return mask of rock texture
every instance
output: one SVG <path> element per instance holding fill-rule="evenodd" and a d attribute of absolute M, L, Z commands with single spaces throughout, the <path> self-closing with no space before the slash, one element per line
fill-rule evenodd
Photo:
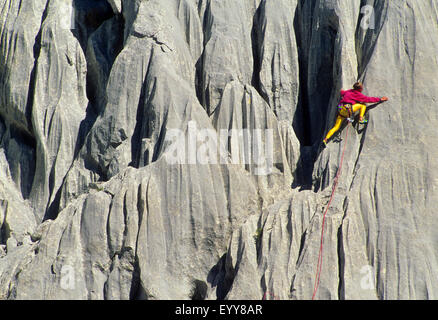
<path fill-rule="evenodd" d="M 438 5 L 436 1 L 258 0 L 37 0 L 29 2 L 0 0 L 0 299 L 311 299 L 314 292 L 323 218 L 344 149 L 343 164 L 335 193 L 325 219 L 320 282 L 315 299 L 438 299 L 438 243 L 435 204 L 438 199 L 438 112 L 435 106 L 438 100 Z M 340 88 L 349 88 L 357 80 L 363 81 L 368 95 L 390 97 L 390 102 L 373 106 L 366 128 L 354 125 L 344 129 L 324 150 L 319 147 L 322 137 L 333 124 Z M 206 156 L 212 141 L 222 157 Z M 226 131 L 226 139 L 216 144 L 214 137 Z M 257 161 L 259 155 L 272 155 L 269 161 Z"/>

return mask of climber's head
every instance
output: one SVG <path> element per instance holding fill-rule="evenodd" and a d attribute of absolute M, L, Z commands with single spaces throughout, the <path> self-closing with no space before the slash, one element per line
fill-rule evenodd
<path fill-rule="evenodd" d="M 353 89 L 358 91 L 361 92 L 363 91 L 363 84 L 361 82 L 357 82 L 353 85 Z"/>

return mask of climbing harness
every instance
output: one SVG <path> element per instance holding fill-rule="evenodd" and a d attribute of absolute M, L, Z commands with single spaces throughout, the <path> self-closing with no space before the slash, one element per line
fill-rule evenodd
<path fill-rule="evenodd" d="M 338 107 L 338 112 L 340 116 L 347 119 L 350 123 L 354 122 L 353 116 L 354 116 L 353 108 L 352 104 L 339 104 Z M 341 112 L 345 110 L 348 114 L 348 116 L 346 116 Z"/>
<path fill-rule="evenodd" d="M 317 269 L 315 277 L 314 289 L 312 297 L 312 300 L 314 300 L 319 286 L 321 270 L 322 270 L 323 255 L 323 245 L 324 231 L 326 215 L 329 209 L 335 193 L 337 188 L 338 182 L 341 172 L 347 144 L 348 140 L 348 133 L 349 125 L 347 124 L 345 141 L 338 170 L 334 180 L 334 182 L 330 198 L 326 208 L 323 214 L 322 227 L 321 234 L 320 247 L 318 256 L 318 260 Z"/>

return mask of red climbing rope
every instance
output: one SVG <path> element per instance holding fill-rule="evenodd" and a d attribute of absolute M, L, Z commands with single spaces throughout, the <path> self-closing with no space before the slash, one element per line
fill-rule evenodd
<path fill-rule="evenodd" d="M 316 295 L 317 290 L 319 286 L 321 270 L 322 270 L 322 263 L 323 243 L 324 231 L 326 215 L 333 199 L 338 183 L 339 176 L 340 176 L 344 158 L 346 146 L 347 145 L 349 124 L 347 124 L 346 135 L 344 146 L 341 158 L 339 167 L 335 178 L 334 183 L 331 194 L 330 199 L 326 208 L 323 215 L 321 238 L 318 259 L 317 271 L 315 277 L 314 292 L 313 290 L 312 300 L 314 300 Z"/>

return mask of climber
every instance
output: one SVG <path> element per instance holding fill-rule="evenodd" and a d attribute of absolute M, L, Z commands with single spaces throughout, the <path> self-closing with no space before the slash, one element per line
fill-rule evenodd
<path fill-rule="evenodd" d="M 357 82 L 353 85 L 353 89 L 347 90 L 341 90 L 341 99 L 338 105 L 338 113 L 335 125 L 328 133 L 323 141 L 324 145 L 327 145 L 328 140 L 335 132 L 339 130 L 344 119 L 346 119 L 352 123 L 354 115 L 359 110 L 359 124 L 366 124 L 367 120 L 364 117 L 367 106 L 363 103 L 374 103 L 388 101 L 388 97 L 377 98 L 379 97 L 369 97 L 362 94 L 363 89 L 363 85 L 361 82 Z"/>

